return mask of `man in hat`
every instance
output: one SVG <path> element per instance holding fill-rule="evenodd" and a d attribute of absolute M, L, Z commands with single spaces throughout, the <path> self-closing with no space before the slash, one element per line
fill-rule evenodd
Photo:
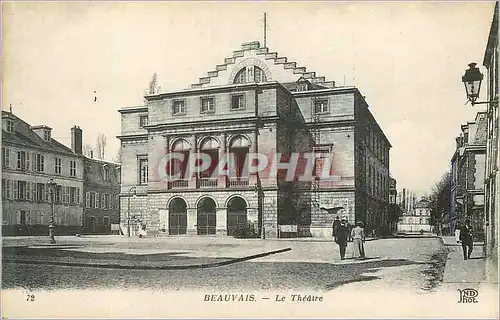
<path fill-rule="evenodd" d="M 459 238 L 462 243 L 463 254 L 464 256 L 464 260 L 470 259 L 472 251 L 473 251 L 473 232 L 470 220 L 467 218 L 465 222 L 465 224 L 460 230 L 460 234 Z"/>
<path fill-rule="evenodd" d="M 344 214 L 339 224 L 334 236 L 335 242 L 338 244 L 340 251 L 341 260 L 344 260 L 346 251 L 349 234 L 349 230 L 348 221 L 347 215 Z"/>
<path fill-rule="evenodd" d="M 332 226 L 332 236 L 335 237 L 336 233 L 338 228 L 341 223 L 340 218 L 339 220 L 339 216 L 336 216 Z"/>

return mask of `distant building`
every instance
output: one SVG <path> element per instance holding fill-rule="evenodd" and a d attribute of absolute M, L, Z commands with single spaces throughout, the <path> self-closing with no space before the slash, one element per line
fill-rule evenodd
<path fill-rule="evenodd" d="M 321 209 L 342 206 L 346 209 L 350 222 L 365 221 L 367 229 L 387 228 L 387 214 L 389 197 L 389 157 L 390 143 L 372 114 L 365 99 L 358 89 L 353 87 L 337 87 L 334 83 L 274 52 L 260 46 L 259 42 L 248 42 L 188 89 L 169 92 L 158 92 L 154 87 L 154 82 L 145 98 L 145 105 L 120 109 L 122 125 L 121 141 L 122 155 L 121 223 L 124 231 L 132 233 L 141 223 L 148 231 L 168 235 L 235 235 L 240 226 L 247 226 L 259 234 L 263 232 L 269 237 L 276 237 L 291 232 L 301 236 L 331 237 L 331 227 L 334 216 Z M 316 154 L 319 160 L 314 163 L 313 175 L 318 178 L 322 168 L 321 154 L 334 154 L 334 172 L 338 180 L 320 183 L 315 179 L 288 182 L 243 170 L 248 153 L 274 154 L 279 153 L 299 152 Z M 178 179 L 159 179 L 159 172 L 166 170 L 164 165 L 160 167 L 162 157 L 171 152 L 184 154 L 184 160 L 194 153 L 202 153 L 216 161 L 228 152 L 235 155 L 237 171 L 234 176 L 211 176 L 217 166 L 212 166 L 200 174 L 184 176 L 187 160 L 173 165 L 170 170 L 183 172 Z"/>
<path fill-rule="evenodd" d="M 403 233 L 412 233 L 431 232 L 430 218 L 431 216 L 430 201 L 424 198 L 419 201 L 412 207 L 410 211 L 405 212 L 401 218 L 401 220 L 398 224 L 398 232 Z"/>
<path fill-rule="evenodd" d="M 450 225 L 452 234 L 457 223 L 463 224 L 467 218 L 471 220 L 477 239 L 483 240 L 484 236 L 484 189 L 486 157 L 486 148 L 487 118 L 485 112 L 479 112 L 476 116 L 475 122 L 470 122 L 461 126 L 462 133 L 456 139 L 456 150 L 451 160 L 452 170 L 451 199 Z"/>
<path fill-rule="evenodd" d="M 119 164 L 82 156 L 82 129 L 75 126 L 71 129 L 71 148 L 66 147 L 51 137 L 51 128 L 47 126 L 32 126 L 10 112 L 2 111 L 3 132 L 2 137 L 2 235 L 47 235 L 52 201 L 48 184 L 51 180 L 57 184 L 54 193 L 54 222 L 56 226 L 56 235 L 83 233 L 110 233 L 112 224 L 119 225 Z"/>

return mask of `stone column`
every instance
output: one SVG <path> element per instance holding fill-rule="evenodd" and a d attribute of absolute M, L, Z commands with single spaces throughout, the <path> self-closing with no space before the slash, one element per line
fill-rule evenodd
<path fill-rule="evenodd" d="M 226 236 L 227 234 L 227 208 L 225 207 L 218 207 L 216 213 L 216 234 L 222 236 Z"/>
<path fill-rule="evenodd" d="M 219 159 L 221 159 L 224 157 L 225 160 L 227 160 L 227 154 L 228 150 L 227 141 L 227 135 L 224 131 L 220 136 L 221 143 L 221 147 L 219 149 Z M 218 178 L 217 184 L 218 188 L 226 188 L 226 180 L 227 180 L 226 176 L 225 176 L 218 174 L 217 180 Z M 221 171 L 225 168 L 220 168 Z"/>
<path fill-rule="evenodd" d="M 193 189 L 197 187 L 197 179 L 198 173 L 193 172 L 189 172 L 189 175 L 188 188 Z M 190 157 L 196 154 L 197 150 L 197 136 L 195 135 L 194 134 L 191 140 L 192 142 L 191 144 Z M 192 167 L 191 166 L 191 165 L 188 161 L 188 168 Z"/>
<path fill-rule="evenodd" d="M 197 209 L 195 208 L 187 208 L 187 234 L 190 235 L 197 235 Z"/>
<path fill-rule="evenodd" d="M 258 133 L 257 128 L 253 133 L 252 138 L 251 145 L 248 152 L 256 154 L 258 150 L 257 141 L 258 143 Z M 251 173 L 253 174 L 249 174 L 249 185 L 251 186 L 255 186 L 257 183 L 257 173 Z M 248 163 L 248 167 L 247 169 L 253 164 L 249 161 Z"/>

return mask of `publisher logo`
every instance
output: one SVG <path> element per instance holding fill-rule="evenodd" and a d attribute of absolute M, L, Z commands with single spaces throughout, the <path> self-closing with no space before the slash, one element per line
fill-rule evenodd
<path fill-rule="evenodd" d="M 474 289 L 470 288 L 465 288 L 467 289 L 460 289 L 456 290 L 459 292 L 459 298 L 458 303 L 475 303 L 479 302 L 475 299 L 478 297 L 478 291 Z"/>

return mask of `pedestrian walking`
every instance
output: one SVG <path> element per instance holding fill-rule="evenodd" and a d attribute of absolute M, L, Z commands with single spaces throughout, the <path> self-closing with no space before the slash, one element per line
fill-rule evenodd
<path fill-rule="evenodd" d="M 460 241 L 460 235 L 461 231 L 460 230 L 460 226 L 457 224 L 455 228 L 455 233 L 454 231 L 456 242 L 459 243 Z"/>
<path fill-rule="evenodd" d="M 341 261 L 345 259 L 345 253 L 346 251 L 349 234 L 349 229 L 347 219 L 347 215 L 342 215 L 342 219 L 339 224 L 334 236 L 335 241 L 338 245 L 340 250 Z"/>
<path fill-rule="evenodd" d="M 356 223 L 356 227 L 352 229 L 351 234 L 351 235 L 353 239 L 353 257 L 356 258 L 364 259 L 365 257 L 364 245 L 365 239 L 364 226 L 363 222 L 359 221 Z"/>
<path fill-rule="evenodd" d="M 461 227 L 460 232 L 460 241 L 462 242 L 462 246 L 464 258 L 464 260 L 470 259 L 472 251 L 473 251 L 473 232 L 471 224 L 469 219 L 465 220 L 465 225 Z"/>

